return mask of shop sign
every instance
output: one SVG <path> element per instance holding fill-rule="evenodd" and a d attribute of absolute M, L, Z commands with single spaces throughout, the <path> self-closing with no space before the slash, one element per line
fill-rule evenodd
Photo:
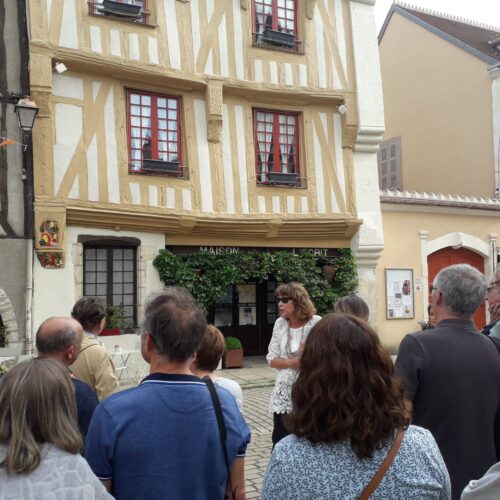
<path fill-rule="evenodd" d="M 317 257 L 337 256 L 336 249 L 322 248 L 300 248 L 260 247 L 219 246 L 167 246 L 166 249 L 171 251 L 175 254 L 191 254 L 201 252 L 206 252 L 215 255 L 225 254 L 229 253 L 234 254 L 243 251 L 272 252 L 283 250 L 291 251 L 293 253 L 297 253 L 308 252 Z"/>

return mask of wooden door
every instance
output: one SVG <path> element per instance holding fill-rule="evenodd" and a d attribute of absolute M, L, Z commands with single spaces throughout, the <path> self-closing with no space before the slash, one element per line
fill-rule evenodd
<path fill-rule="evenodd" d="M 455 249 L 447 247 L 430 254 L 427 259 L 428 267 L 428 273 L 429 291 L 434 279 L 441 269 L 450 265 L 464 263 L 468 264 L 475 268 L 479 271 L 484 274 L 484 259 L 478 254 L 468 249 L 464 248 Z M 485 305 L 484 300 L 473 318 L 477 329 L 482 330 L 486 323 Z"/>

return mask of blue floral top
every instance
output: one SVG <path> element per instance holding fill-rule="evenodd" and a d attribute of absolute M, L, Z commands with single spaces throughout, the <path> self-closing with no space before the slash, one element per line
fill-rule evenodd
<path fill-rule="evenodd" d="M 359 459 L 353 451 L 348 441 L 331 444 L 322 443 L 314 445 L 307 440 L 291 435 L 278 442 L 271 457 L 264 480 L 262 496 L 262 500 L 349 499 L 357 499 L 363 490 L 376 473 L 387 454 L 392 443 L 380 450 L 375 451 L 371 459 Z M 450 479 L 439 449 L 430 432 L 417 426 L 410 426 L 405 433 L 400 449 L 381 482 L 370 498 L 371 500 L 406 499 L 451 499 Z"/>

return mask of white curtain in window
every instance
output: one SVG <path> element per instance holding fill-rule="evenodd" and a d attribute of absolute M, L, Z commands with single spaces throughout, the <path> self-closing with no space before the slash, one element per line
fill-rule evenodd
<path fill-rule="evenodd" d="M 288 155 L 289 149 L 288 145 L 287 124 L 287 115 L 279 115 L 279 137 L 280 159 L 280 169 L 281 173 L 288 173 Z"/>
<path fill-rule="evenodd" d="M 270 155 L 273 136 L 273 129 L 272 114 L 257 112 L 257 139 L 260 162 L 258 162 L 260 173 L 261 171 L 260 182 L 266 182 L 266 177 L 265 172 L 268 172 L 268 167 L 269 155 Z"/>
<path fill-rule="evenodd" d="M 256 30 L 257 34 L 261 34 L 265 31 L 266 23 L 270 28 L 272 25 L 272 0 L 264 0 L 264 2 L 256 2 L 255 6 L 256 10 Z"/>

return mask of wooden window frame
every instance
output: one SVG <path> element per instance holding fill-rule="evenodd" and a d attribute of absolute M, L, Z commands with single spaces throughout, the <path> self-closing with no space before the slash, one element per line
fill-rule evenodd
<path fill-rule="evenodd" d="M 253 125 L 256 181 L 257 185 L 284 185 L 290 187 L 301 187 L 300 145 L 299 141 L 300 135 L 299 128 L 301 113 L 289 111 L 258 108 L 253 108 Z M 294 157 L 294 172 L 281 173 L 282 166 L 281 159 L 277 162 L 273 159 L 281 157 L 280 147 L 283 143 L 279 142 L 280 132 L 280 126 L 279 119 L 280 115 L 295 117 L 294 143 L 295 148 Z M 267 169 L 269 160 L 261 163 L 266 163 L 266 170 L 259 171 L 260 156 L 258 133 L 258 113 L 273 114 L 272 150 L 273 160 L 273 167 L 271 171 Z M 274 141 L 274 137 L 278 137 L 278 142 Z M 269 173 L 274 174 L 271 180 Z"/>
<path fill-rule="evenodd" d="M 182 114 L 182 97 L 128 88 L 126 92 L 127 114 L 127 142 L 129 173 L 140 174 L 169 175 L 179 177 L 185 177 L 185 170 L 182 165 L 182 128 L 181 124 Z M 132 125 L 132 116 L 147 117 L 142 114 L 142 108 L 147 108 L 147 105 L 131 103 L 132 96 L 145 96 L 151 98 L 150 111 L 150 128 L 143 127 L 142 122 L 140 126 Z M 167 128 L 163 130 L 168 135 L 164 141 L 167 148 L 164 152 L 158 150 L 159 137 L 158 114 L 158 109 L 165 109 L 167 115 L 164 120 Z M 176 129 L 168 129 L 169 120 L 168 111 L 176 111 Z M 138 138 L 131 135 L 134 128 L 139 128 L 139 139 L 142 143 L 140 147 L 133 147 L 133 140 Z M 142 133 L 143 129 L 150 130 L 150 149 L 145 149 L 145 138 Z M 165 108 L 159 108 L 157 99 L 167 99 L 167 104 Z M 141 115 L 132 115 L 132 106 L 139 106 L 141 110 Z M 177 133 L 177 140 L 169 140 L 168 133 Z M 141 151 L 140 159 L 133 157 L 133 151 Z M 176 144 L 177 151 L 170 150 L 168 144 Z M 167 155 L 168 159 L 159 159 L 160 152 Z M 169 107 L 169 101 L 176 101 L 176 107 Z"/>
<path fill-rule="evenodd" d="M 252 0 L 252 30 L 253 42 L 256 46 L 295 52 L 298 52 L 298 48 L 300 43 L 298 29 L 299 24 L 298 19 L 299 10 L 297 0 L 293 0 L 293 10 L 285 6 L 284 11 L 291 11 L 295 14 L 293 21 L 294 25 L 293 32 L 286 28 L 282 29 L 279 23 L 280 19 L 286 21 L 288 17 L 283 18 L 278 16 L 278 0 Z M 257 4 L 263 7 L 270 6 L 264 2 L 271 2 L 272 13 L 271 16 L 271 27 L 267 22 L 267 18 L 264 26 L 270 28 L 272 37 L 265 37 L 263 33 L 258 33 L 257 18 Z M 288 41 L 278 40 L 288 35 L 294 35 Z"/>
<path fill-rule="evenodd" d="M 86 286 L 93 284 L 87 282 L 87 272 L 98 273 L 97 269 L 91 272 L 87 268 L 88 265 L 87 252 L 92 249 L 106 251 L 106 305 L 117 305 L 113 303 L 113 285 L 117 283 L 113 279 L 113 275 L 114 269 L 112 264 L 116 261 L 113 257 L 113 250 L 117 249 L 124 250 L 133 250 L 133 280 L 132 284 L 133 288 L 133 300 L 132 309 L 133 307 L 132 321 L 137 325 L 137 245 L 118 244 L 110 242 L 98 242 L 94 243 L 85 243 L 83 246 L 83 296 L 102 297 L 96 293 L 95 295 L 86 293 Z M 124 305 L 126 307 L 131 305 Z"/>

